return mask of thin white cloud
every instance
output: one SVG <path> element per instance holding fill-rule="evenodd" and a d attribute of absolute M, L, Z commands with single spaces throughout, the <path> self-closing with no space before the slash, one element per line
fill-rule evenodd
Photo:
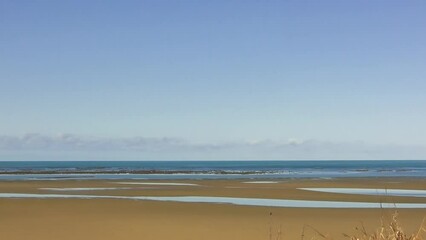
<path fill-rule="evenodd" d="M 69 134 L 64 134 L 53 136 L 38 134 L 28 134 L 21 136 L 0 136 L 0 150 L 72 150 L 78 151 L 109 150 L 136 151 L 153 150 L 157 149 L 160 150 L 166 148 L 173 148 L 185 144 L 182 140 L 171 138 L 146 138 L 142 137 L 124 138 L 111 138 L 87 137 Z"/>
<path fill-rule="evenodd" d="M 369 144 L 359 141 L 339 143 L 315 140 L 300 140 L 290 139 L 286 141 L 274 141 L 270 140 L 254 141 L 241 141 L 222 143 L 208 143 L 200 144 L 174 138 L 148 138 L 144 137 L 114 138 L 91 137 L 69 134 L 63 134 L 54 136 L 39 134 L 27 134 L 22 136 L 0 136 L 0 160 L 7 160 L 12 159 L 17 155 L 31 158 L 33 153 L 40 157 L 49 156 L 58 159 L 72 156 L 75 159 L 97 159 L 101 160 L 105 158 L 112 159 L 137 159 L 141 160 L 148 159 L 152 160 L 159 159 L 195 159 L 200 160 L 207 159 L 211 160 L 254 159 L 275 159 L 279 160 L 296 159 L 426 159 L 426 146 L 398 145 L 385 145 Z"/>

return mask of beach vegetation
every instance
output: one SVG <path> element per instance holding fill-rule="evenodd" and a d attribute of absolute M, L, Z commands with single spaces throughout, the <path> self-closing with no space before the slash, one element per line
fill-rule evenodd
<path fill-rule="evenodd" d="M 342 236 L 337 240 L 426 240 L 426 222 L 425 217 L 415 232 L 408 232 L 404 230 L 398 218 L 398 213 L 399 212 L 395 211 L 390 218 L 391 219 L 386 221 L 382 216 L 381 225 L 376 230 L 371 232 L 367 231 L 363 223 L 355 227 L 355 234 L 350 234 L 342 233 Z M 314 227 L 310 225 L 303 225 L 302 232 L 300 238 L 302 240 L 336 240 L 331 236 L 322 232 Z M 282 232 L 281 225 L 275 234 L 272 230 L 272 227 L 270 224 L 269 235 L 269 240 L 282 240 Z M 269 214 L 272 216 L 272 213 Z"/>
<path fill-rule="evenodd" d="M 363 224 L 360 226 L 355 228 L 357 234 L 352 236 L 347 234 L 343 234 L 344 237 L 351 240 L 423 240 L 426 232 L 425 218 L 421 223 L 417 231 L 413 233 L 409 233 L 404 230 L 401 226 L 400 222 L 398 219 L 398 212 L 396 211 L 391 217 L 390 221 L 385 222 L 382 217 L 381 226 L 373 232 L 367 232 Z"/>

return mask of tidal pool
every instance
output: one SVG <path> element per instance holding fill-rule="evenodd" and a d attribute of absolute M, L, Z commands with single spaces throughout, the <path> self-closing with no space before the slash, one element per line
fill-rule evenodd
<path fill-rule="evenodd" d="M 26 198 L 36 198 L 40 199 L 63 198 L 86 199 L 121 199 L 138 200 L 161 201 L 183 202 L 192 203 L 202 203 L 225 204 L 243 205 L 250 206 L 286 207 L 289 208 L 393 208 L 397 209 L 408 208 L 426 208 L 426 203 L 382 203 L 360 202 L 325 201 L 301 200 L 275 199 L 251 198 L 218 197 L 200 196 L 171 196 L 165 197 L 143 196 L 116 196 L 82 195 L 52 194 L 38 194 L 16 193 L 0 193 L 0 198 L 15 198 L 19 199 Z"/>
<path fill-rule="evenodd" d="M 426 197 L 426 190 L 418 190 L 396 189 L 378 189 L 358 188 L 298 188 L 302 190 L 321 192 L 333 193 L 352 194 L 368 195 L 387 196 L 395 196 L 416 197 Z"/>

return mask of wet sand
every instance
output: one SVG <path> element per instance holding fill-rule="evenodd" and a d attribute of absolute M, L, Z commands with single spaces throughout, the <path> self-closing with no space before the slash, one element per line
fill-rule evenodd
<path fill-rule="evenodd" d="M 2 199 L 0 201 L 0 239 L 12 240 L 17 239 L 90 239 L 95 240 L 126 239 L 270 239 L 270 234 L 275 240 L 281 226 L 281 239 L 301 239 L 302 231 L 305 225 L 310 225 L 324 234 L 328 234 L 335 239 L 345 239 L 341 233 L 354 233 L 354 228 L 363 224 L 369 232 L 380 226 L 381 218 L 387 219 L 396 211 L 392 209 L 343 209 L 289 208 L 203 203 L 186 203 L 112 199 Z M 376 196 L 315 192 L 301 190 L 297 188 L 335 187 L 426 190 L 426 179 L 395 178 L 391 179 L 377 178 L 379 179 L 350 179 L 316 180 L 305 179 L 289 180 L 270 180 L 278 183 L 247 183 L 255 180 L 202 180 L 174 181 L 130 180 L 126 182 L 161 183 L 149 185 L 125 184 L 114 181 L 0 181 L 0 193 L 33 193 L 50 194 L 59 192 L 39 188 L 108 188 L 101 190 L 68 191 L 67 194 L 113 195 L 120 196 L 213 196 L 313 200 L 384 202 L 425 203 L 426 198 L 410 197 Z M 407 231 L 415 231 L 426 216 L 426 209 L 398 209 L 400 222 Z M 305 240 L 317 235 L 314 230 L 305 227 Z M 195 185 L 179 185 L 166 183 L 182 183 Z M 110 188 L 122 188 L 115 190 Z"/>

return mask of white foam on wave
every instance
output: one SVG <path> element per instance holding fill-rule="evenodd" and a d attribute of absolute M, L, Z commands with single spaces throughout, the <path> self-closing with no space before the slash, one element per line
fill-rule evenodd
<path fill-rule="evenodd" d="M 253 184 L 274 184 L 279 182 L 273 181 L 250 181 L 248 182 L 244 182 L 242 183 Z"/>
<path fill-rule="evenodd" d="M 89 191 L 106 190 L 126 190 L 133 189 L 135 188 L 127 187 L 105 187 L 101 188 L 39 188 L 39 190 L 57 191 Z"/>
<path fill-rule="evenodd" d="M 181 183 L 163 182 L 114 182 L 112 183 L 121 184 L 138 185 L 155 185 L 172 186 L 200 186 L 197 184 L 185 183 Z"/>
<path fill-rule="evenodd" d="M 302 190 L 321 192 L 333 193 L 352 194 L 368 195 L 387 196 L 396 196 L 417 197 L 426 197 L 426 190 L 418 190 L 396 189 L 378 189 L 358 188 L 298 188 Z"/>
<path fill-rule="evenodd" d="M 55 194 L 37 194 L 15 193 L 0 193 L 0 198 L 41 198 L 45 199 L 50 198 L 63 198 L 86 199 L 122 199 L 139 200 L 162 201 L 184 202 L 191 203 L 205 203 L 228 204 L 252 206 L 284 207 L 293 208 L 398 208 L 411 208 L 415 209 L 420 208 L 426 208 L 426 203 L 382 203 L 360 202 L 350 202 L 328 201 L 298 200 L 276 199 L 248 198 L 219 197 L 197 196 L 177 196 L 163 197 L 141 196 L 110 196 L 88 195 L 77 195 Z"/>

